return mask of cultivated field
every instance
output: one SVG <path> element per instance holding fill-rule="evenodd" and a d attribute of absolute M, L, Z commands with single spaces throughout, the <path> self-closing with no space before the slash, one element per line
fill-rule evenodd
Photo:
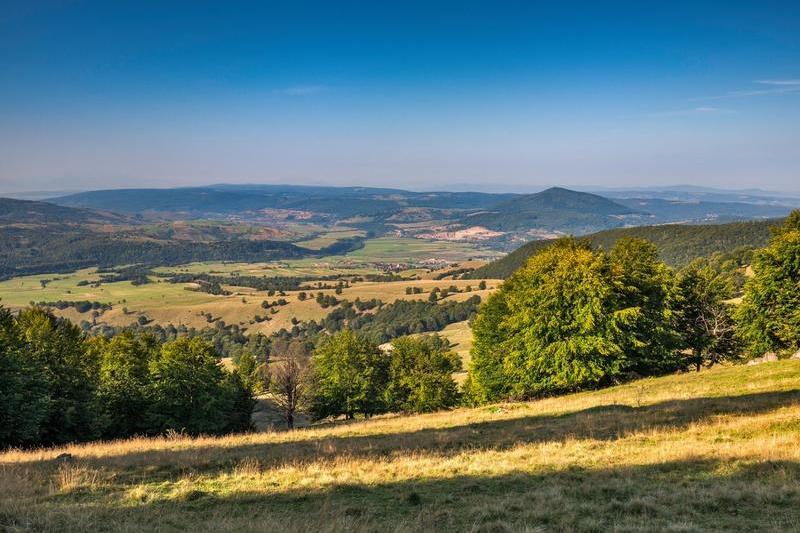
<path fill-rule="evenodd" d="M 0 529 L 55 531 L 227 530 L 232 531 L 611 531 L 797 530 L 800 526 L 800 361 L 792 360 L 643 380 L 604 390 L 526 403 L 499 405 L 412 417 L 388 416 L 366 421 L 294 431 L 213 438 L 173 438 L 145 439 L 0 454 Z"/>

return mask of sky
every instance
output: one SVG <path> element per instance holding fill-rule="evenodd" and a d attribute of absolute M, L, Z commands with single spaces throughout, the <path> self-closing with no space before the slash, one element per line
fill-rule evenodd
<path fill-rule="evenodd" d="M 525 191 L 553 185 L 584 187 L 620 187 L 679 184 L 800 191 L 800 1 L 643 2 L 425 1 L 221 2 L 0 0 L 0 192 L 196 185 L 215 183 L 277 183 L 390 186 L 418 189 Z"/>

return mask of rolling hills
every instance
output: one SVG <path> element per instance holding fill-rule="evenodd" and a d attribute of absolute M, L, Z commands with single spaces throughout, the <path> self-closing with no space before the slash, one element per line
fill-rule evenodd
<path fill-rule="evenodd" d="M 679 201 L 643 198 L 617 200 L 594 194 L 555 187 L 532 194 L 457 192 L 417 192 L 386 188 L 273 185 L 214 185 L 203 187 L 164 189 L 127 189 L 91 191 L 53 198 L 53 202 L 64 206 L 100 209 L 170 220 L 192 218 L 253 222 L 284 228 L 315 224 L 329 226 L 338 224 L 379 236 L 398 234 L 402 236 L 425 238 L 432 234 L 445 236 L 450 240 L 479 240 L 498 249 L 507 249 L 536 236 L 559 234 L 585 234 L 616 227 L 675 222 L 691 222 L 702 223 L 784 216 L 791 208 L 780 205 L 739 202 Z"/>
<path fill-rule="evenodd" d="M 800 524 L 800 361 L 789 360 L 641 380 L 611 388 L 525 403 L 502 404 L 416 416 L 392 416 L 286 432 L 191 438 L 178 435 L 0 453 L 0 527 L 9 531 L 274 530 L 289 531 L 667 531 L 796 530 Z"/>

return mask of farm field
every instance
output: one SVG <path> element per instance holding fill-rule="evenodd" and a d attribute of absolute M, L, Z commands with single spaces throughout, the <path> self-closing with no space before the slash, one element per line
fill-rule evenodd
<path fill-rule="evenodd" d="M 112 305 L 112 309 L 103 312 L 93 320 L 98 324 L 125 326 L 137 321 L 141 315 L 153 323 L 180 325 L 201 328 L 209 325 L 208 315 L 229 325 L 236 324 L 252 333 L 270 334 L 283 328 L 291 329 L 294 320 L 321 320 L 334 308 L 323 309 L 312 297 L 320 292 L 333 295 L 334 289 L 304 289 L 311 297 L 302 302 L 298 296 L 300 291 L 286 291 L 285 296 L 267 296 L 267 292 L 234 285 L 224 285 L 231 295 L 214 295 L 194 290 L 196 285 L 189 283 L 169 283 L 162 278 L 151 276 L 151 283 L 136 286 L 127 281 L 103 283 L 98 287 L 87 285 L 101 279 L 96 269 L 84 269 L 72 273 L 25 276 L 0 282 L 0 304 L 11 308 L 27 306 L 30 302 L 93 301 Z M 366 260 L 353 259 L 351 254 L 331 258 L 255 263 L 198 263 L 153 269 L 155 273 L 205 273 L 230 277 L 234 281 L 236 275 L 249 276 L 281 276 L 317 278 L 332 276 L 362 276 L 382 273 L 374 264 L 392 258 L 394 243 L 374 238 L 372 246 L 358 251 Z M 462 301 L 474 295 L 484 298 L 499 284 L 500 280 L 487 280 L 487 290 L 479 292 L 477 280 L 459 280 L 412 279 L 401 281 L 356 282 L 336 296 L 340 300 L 380 300 L 388 304 L 398 299 L 426 299 L 434 287 L 445 288 L 453 286 L 464 292 L 454 293 L 442 301 Z M 257 322 L 254 317 L 268 315 L 261 302 L 275 302 L 283 297 L 289 304 L 276 308 L 269 321 Z M 92 321 L 91 312 L 79 313 L 73 308 L 53 311 L 78 323 L 85 320 Z M 436 274 L 423 269 L 403 271 L 401 275 L 431 278 Z M 410 295 L 405 292 L 412 286 L 423 290 L 422 294 Z M 479 266 L 481 262 L 473 261 L 464 265 Z M 429 251 L 437 248 L 417 248 Z M 364 250 L 373 254 L 366 256 Z"/>
<path fill-rule="evenodd" d="M 164 437 L 0 453 L 0 523 L 4 530 L 85 531 L 193 530 L 280 531 L 505 531 L 798 530 L 800 522 L 800 361 L 789 360 L 752 366 L 720 367 L 708 371 L 641 380 L 612 388 L 525 403 L 502 404 L 416 416 L 391 416 L 280 433 L 263 433 L 213 438 Z"/>

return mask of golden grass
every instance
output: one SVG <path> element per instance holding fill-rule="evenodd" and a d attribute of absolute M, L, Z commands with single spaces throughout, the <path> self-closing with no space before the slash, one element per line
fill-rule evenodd
<path fill-rule="evenodd" d="M 526 403 L 506 404 L 418 416 L 387 416 L 365 421 L 293 431 L 210 438 L 173 437 L 68 446 L 52 449 L 0 453 L 0 530 L 72 530 L 411 531 L 472 530 L 476 531 L 735 530 L 797 530 L 800 522 L 800 361 L 785 361 L 749 367 L 734 367 L 640 381 L 604 390 Z M 55 459 L 62 452 L 73 456 L 66 464 Z"/>

